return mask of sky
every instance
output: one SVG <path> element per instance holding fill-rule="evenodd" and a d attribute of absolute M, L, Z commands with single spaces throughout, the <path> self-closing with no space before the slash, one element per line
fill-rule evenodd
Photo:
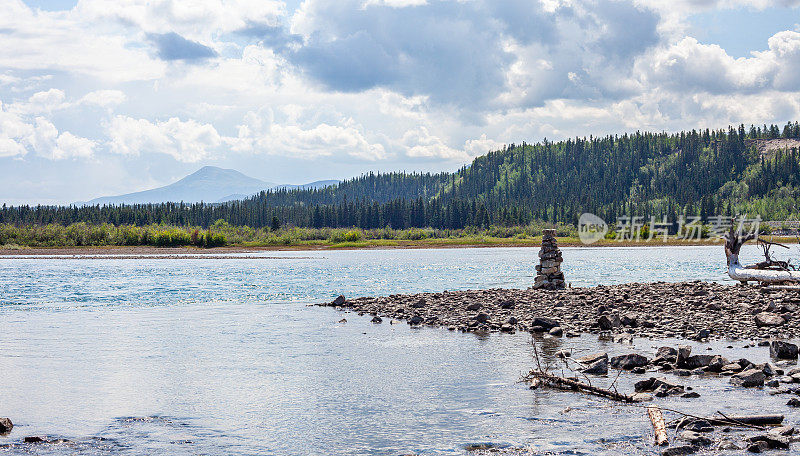
<path fill-rule="evenodd" d="M 0 201 L 9 204 L 65 204 L 166 185 L 206 165 L 232 168 L 265 181 L 296 184 L 326 179 L 342 179 L 373 171 L 452 171 L 505 144 L 641 131 L 673 131 L 800 120 L 800 0 L 290 0 L 1 0 L 0 5 Z"/>

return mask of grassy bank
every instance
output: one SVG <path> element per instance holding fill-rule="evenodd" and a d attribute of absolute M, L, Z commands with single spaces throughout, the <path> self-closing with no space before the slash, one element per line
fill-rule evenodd
<path fill-rule="evenodd" d="M 244 226 L 233 226 L 223 222 L 218 222 L 208 228 L 155 225 L 141 226 L 100 224 L 96 225 L 81 223 L 65 226 L 52 224 L 20 226 L 0 223 L 0 248 L 10 250 L 29 248 L 61 248 L 129 246 L 209 248 L 214 247 L 318 249 L 323 248 L 358 248 L 492 246 L 539 246 L 542 228 L 556 228 L 559 244 L 563 246 L 583 246 L 574 226 L 564 225 L 533 224 L 529 226 L 452 229 L 413 229 L 397 230 L 388 228 L 373 230 L 330 228 L 303 228 L 255 229 Z M 591 245 L 594 246 L 702 245 L 718 243 L 710 238 L 690 242 L 673 237 L 648 241 L 619 241 L 610 236 Z M 792 238 L 776 238 L 775 240 L 793 243 L 797 241 Z"/>

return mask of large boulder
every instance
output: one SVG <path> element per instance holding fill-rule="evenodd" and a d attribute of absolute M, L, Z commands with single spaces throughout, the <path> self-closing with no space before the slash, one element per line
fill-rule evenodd
<path fill-rule="evenodd" d="M 684 360 L 684 364 L 682 365 L 679 364 L 679 367 L 689 369 L 695 369 L 705 367 L 710 365 L 715 356 L 707 354 L 702 354 L 698 355 L 694 355 L 689 357 Z"/>
<path fill-rule="evenodd" d="M 766 327 L 779 326 L 784 324 L 785 320 L 779 315 L 774 313 L 768 312 L 761 312 L 755 316 L 755 322 L 757 326 L 762 327 Z"/>
<path fill-rule="evenodd" d="M 610 359 L 610 365 L 613 367 L 618 369 L 629 370 L 633 369 L 637 367 L 642 367 L 647 366 L 649 361 L 645 356 L 634 353 L 629 354 L 616 356 Z"/>
<path fill-rule="evenodd" d="M 341 306 L 345 304 L 346 300 L 346 298 L 342 295 L 340 295 L 334 299 L 331 304 L 333 306 Z"/>
<path fill-rule="evenodd" d="M 728 363 L 726 359 L 721 356 L 717 355 L 718 356 L 714 356 L 710 363 L 706 367 L 707 371 L 712 372 L 721 372 Z"/>
<path fill-rule="evenodd" d="M 674 360 L 677 356 L 678 352 L 674 347 L 663 346 L 658 348 L 655 356 L 658 358 L 667 360 L 671 359 Z"/>
<path fill-rule="evenodd" d="M 763 387 L 766 376 L 762 370 L 754 368 L 751 368 L 731 376 L 730 383 L 738 386 L 747 387 Z"/>
<path fill-rule="evenodd" d="M 770 356 L 774 358 L 781 359 L 798 359 L 798 346 L 794 344 L 788 342 L 775 340 L 770 343 Z"/>

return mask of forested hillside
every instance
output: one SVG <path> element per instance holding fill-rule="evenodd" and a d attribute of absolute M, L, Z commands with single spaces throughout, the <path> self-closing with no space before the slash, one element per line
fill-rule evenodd
<path fill-rule="evenodd" d="M 574 224 L 581 212 L 593 212 L 610 221 L 621 215 L 664 216 L 674 222 L 679 214 L 707 216 L 744 213 L 774 220 L 800 218 L 800 153 L 800 125 L 796 122 L 785 125 L 681 132 L 676 134 L 639 132 L 617 136 L 578 138 L 565 141 L 515 145 L 482 156 L 455 173 L 425 174 L 389 173 L 364 175 L 324 189 L 268 191 L 246 200 L 217 204 L 172 204 L 70 207 L 2 207 L 0 222 L 16 224 L 68 224 L 76 222 L 144 225 L 161 224 L 208 226 L 220 218 L 235 226 L 268 227 L 274 223 L 311 227 L 405 228 L 410 227 L 462 228 L 467 226 L 524 225 L 536 220 Z"/>

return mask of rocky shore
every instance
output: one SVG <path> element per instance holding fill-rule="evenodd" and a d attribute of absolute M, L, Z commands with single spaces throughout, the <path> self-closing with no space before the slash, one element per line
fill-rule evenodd
<path fill-rule="evenodd" d="M 583 333 L 607 333 L 655 338 L 678 337 L 697 340 L 714 339 L 741 339 L 800 338 L 800 292 L 793 290 L 770 290 L 756 286 L 730 285 L 696 281 L 676 283 L 637 283 L 556 290 L 524 289 L 500 289 L 455 291 L 347 299 L 342 296 L 330 303 L 320 304 L 373 315 L 376 323 L 383 318 L 403 320 L 412 325 L 432 325 L 460 331 L 547 332 L 555 336 L 571 336 Z"/>

